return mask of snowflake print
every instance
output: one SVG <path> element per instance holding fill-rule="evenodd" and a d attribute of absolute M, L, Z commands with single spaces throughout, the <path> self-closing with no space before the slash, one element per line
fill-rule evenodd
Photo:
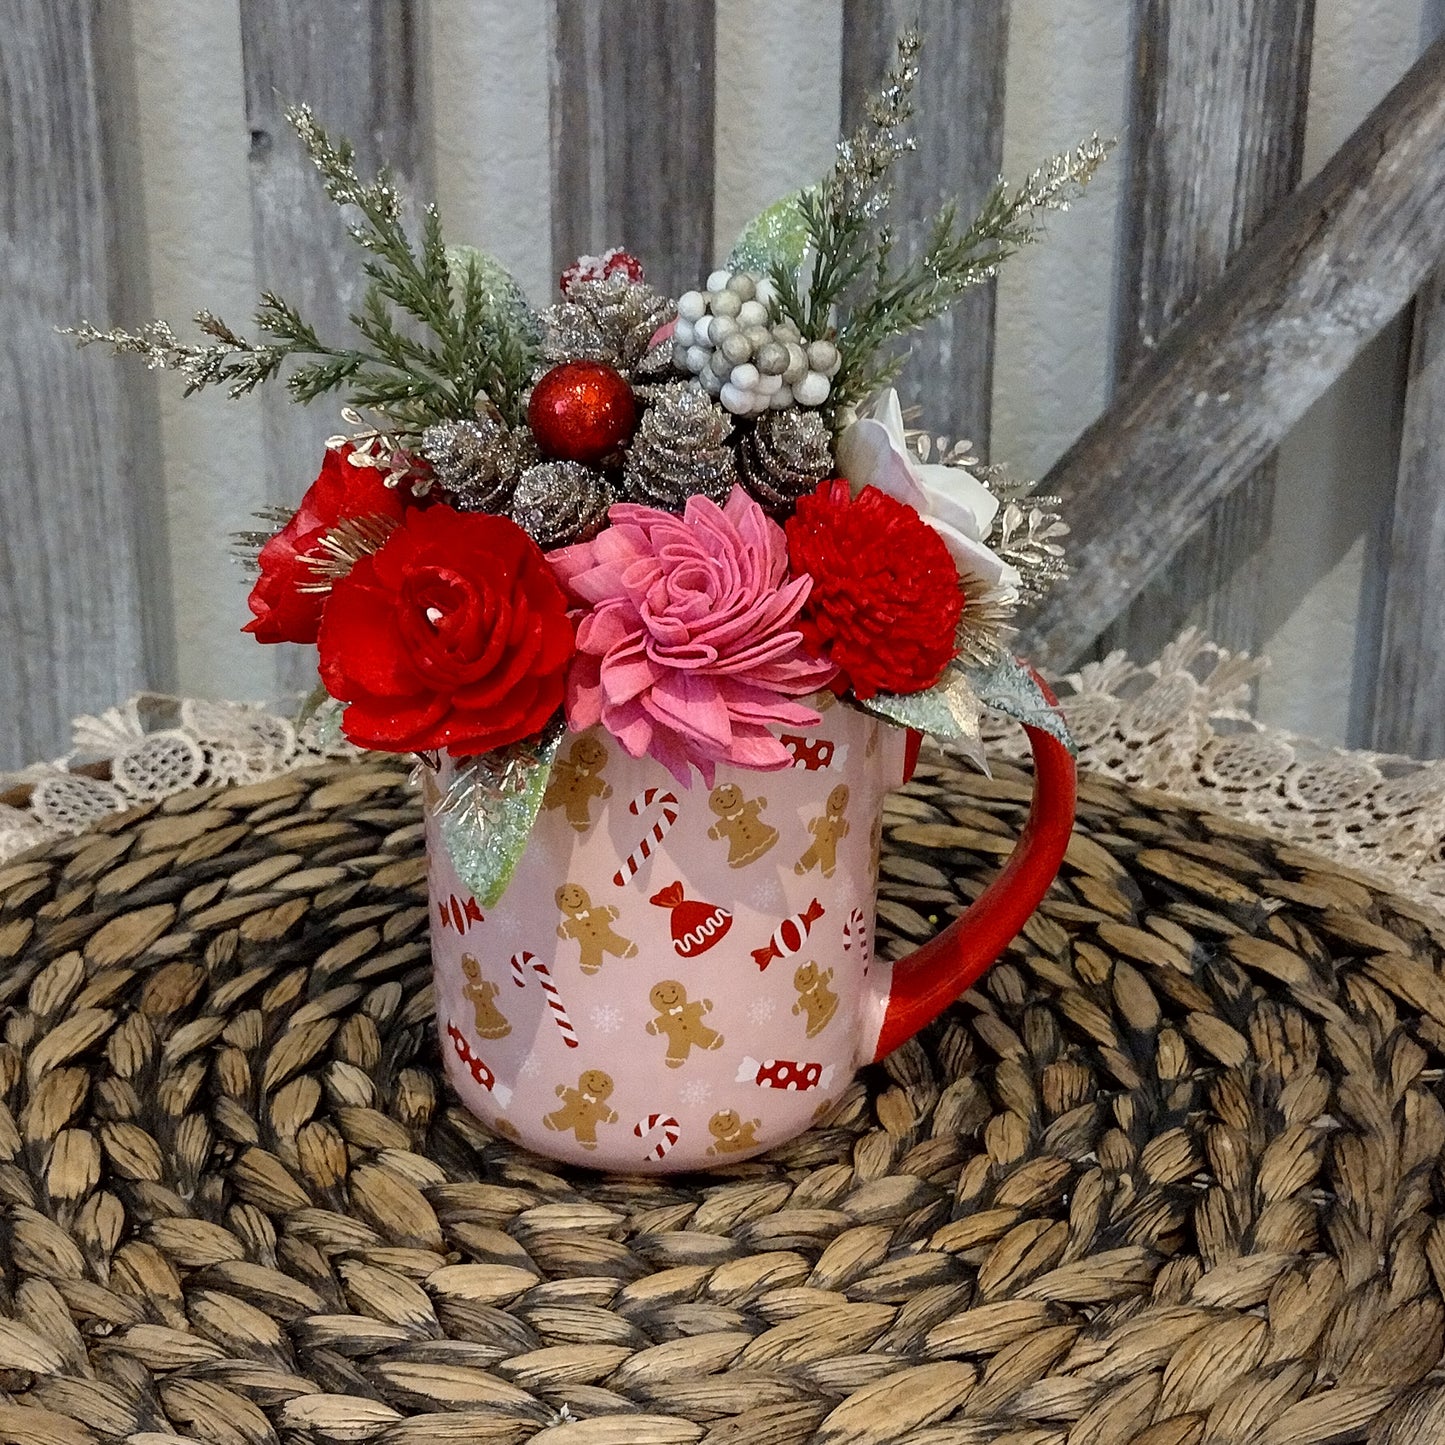
<path fill-rule="evenodd" d="M 776 1006 L 774 1000 L 768 997 L 757 997 L 750 1002 L 748 1009 L 748 1014 L 751 1022 L 756 1025 L 763 1025 L 770 1020 L 775 1012 Z"/>
<path fill-rule="evenodd" d="M 691 1080 L 683 1087 L 680 1093 L 680 1098 L 685 1105 L 693 1107 L 705 1106 L 712 1092 L 712 1084 L 702 1080 Z"/>
<path fill-rule="evenodd" d="M 592 1008 L 590 1016 L 594 1027 L 599 1033 L 610 1034 L 620 1031 L 623 1023 L 623 1012 L 615 1005 L 603 1005 Z"/>
<path fill-rule="evenodd" d="M 542 1072 L 542 1061 L 537 1053 L 530 1053 L 520 1066 L 519 1073 L 523 1076 L 530 1078 L 535 1077 Z"/>
<path fill-rule="evenodd" d="M 748 897 L 750 903 L 758 912 L 769 913 L 776 911 L 785 905 L 781 887 L 776 876 L 771 874 L 761 878 L 750 891 Z"/>

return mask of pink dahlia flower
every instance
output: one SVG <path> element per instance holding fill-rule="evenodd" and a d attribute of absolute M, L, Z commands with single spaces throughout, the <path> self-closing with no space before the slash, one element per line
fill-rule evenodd
<path fill-rule="evenodd" d="M 601 722 L 634 758 L 649 753 L 686 785 L 695 763 L 709 787 L 719 760 L 760 771 L 785 768 L 793 758 L 769 730 L 771 725 L 810 726 L 819 714 L 791 699 L 814 692 L 828 683 L 836 668 L 808 653 L 795 621 L 812 585 L 810 576 L 789 579 L 785 533 L 737 486 L 723 507 L 699 495 L 689 499 L 683 516 L 635 504 L 617 504 L 609 510 L 610 524 L 595 539 L 547 554 L 556 575 L 577 607 L 577 652 L 567 678 L 567 722 L 576 732 Z"/>

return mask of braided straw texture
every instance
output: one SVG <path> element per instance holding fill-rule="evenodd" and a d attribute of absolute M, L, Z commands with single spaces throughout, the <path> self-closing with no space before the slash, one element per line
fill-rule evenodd
<path fill-rule="evenodd" d="M 492 1137 L 446 1095 L 433 1042 L 420 814 L 397 765 L 323 763 L 256 784 L 192 791 L 102 821 L 0 870 L 0 1434 L 8 1445 L 277 1445 L 513 1445 L 1293 1445 L 1364 1440 L 1389 1445 L 1445 1440 L 1441 1061 L 1445 1007 L 1436 916 L 1294 847 L 1157 794 L 1085 778 L 1078 829 L 1058 885 L 1003 961 L 938 1024 L 857 1081 L 830 1122 L 765 1159 L 688 1181 L 605 1177 L 562 1169 Z M 1011 845 L 1027 805 L 1028 776 L 1005 763 L 990 782 L 935 757 L 887 815 L 879 948 L 896 955 L 973 897 Z"/>
<path fill-rule="evenodd" d="M 1331 748 L 1252 720 L 1249 711 L 1251 686 L 1268 665 L 1264 660 L 1227 652 L 1190 630 L 1145 667 L 1119 653 L 1055 681 L 1084 766 L 1118 781 L 1160 790 L 1240 818 L 1371 874 L 1394 891 L 1445 911 L 1445 764 Z M 75 722 L 75 750 L 69 758 L 0 777 L 0 861 L 56 837 L 84 831 L 103 816 L 209 783 L 248 783 L 354 751 L 313 720 L 301 729 L 266 708 L 145 694 L 120 707 Z M 990 753 L 1022 759 L 1029 748 L 1013 721 L 989 714 L 984 731 Z M 79 765 L 102 761 L 101 767 L 81 772 Z"/>

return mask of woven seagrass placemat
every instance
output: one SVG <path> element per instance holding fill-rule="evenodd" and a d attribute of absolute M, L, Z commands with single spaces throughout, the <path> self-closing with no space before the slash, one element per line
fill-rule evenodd
<path fill-rule="evenodd" d="M 563 1170 L 492 1137 L 447 1097 L 432 1040 L 420 819 L 400 766 L 321 767 L 248 788 L 195 793 L 125 816 L 0 871 L 0 1438 L 31 1445 L 317 1442 L 786 1445 L 901 1442 L 911 1445 L 1271 1445 L 1367 1439 L 1379 1445 L 1445 1440 L 1441 1056 L 1445 1025 L 1439 922 L 1314 857 L 1168 799 L 1085 779 L 1077 834 L 1056 889 L 1004 960 L 937 1025 L 858 1081 L 832 1121 L 766 1159 L 690 1180 L 623 1179 Z M 1011 844 L 1027 804 L 1027 777 L 1003 768 L 991 782 L 932 761 L 889 814 L 879 944 L 897 951 L 975 894 Z"/>

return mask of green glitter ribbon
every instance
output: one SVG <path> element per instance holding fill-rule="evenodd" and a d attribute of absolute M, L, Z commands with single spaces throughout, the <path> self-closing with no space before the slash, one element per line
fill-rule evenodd
<path fill-rule="evenodd" d="M 559 717 L 534 738 L 490 753 L 458 761 L 456 774 L 436 810 L 437 826 L 459 877 L 485 909 L 494 906 L 504 894 L 531 834 L 565 730 Z"/>
<path fill-rule="evenodd" d="M 951 665 L 934 687 L 912 694 L 879 694 L 858 704 L 866 711 L 897 724 L 922 731 L 950 745 L 983 772 L 988 771 L 981 739 L 981 720 L 984 710 L 998 711 L 1050 734 L 1074 756 L 1076 747 L 1060 710 L 1048 702 L 1031 672 L 1009 654 L 1001 652 L 986 662 Z"/>

